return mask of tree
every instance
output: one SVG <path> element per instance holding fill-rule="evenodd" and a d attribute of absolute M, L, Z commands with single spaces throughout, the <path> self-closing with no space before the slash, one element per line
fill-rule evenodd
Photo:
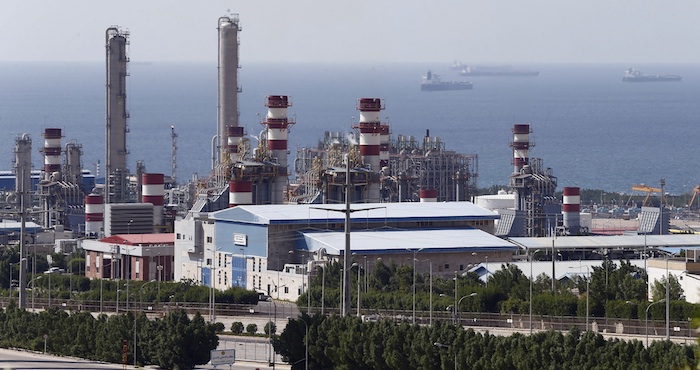
<path fill-rule="evenodd" d="M 677 278 L 673 275 L 669 275 L 668 284 L 669 282 L 669 297 L 671 301 L 676 300 L 685 300 L 684 292 Z M 654 301 L 660 300 L 666 298 L 666 275 L 657 280 L 655 279 L 652 285 L 652 296 Z"/>
<path fill-rule="evenodd" d="M 231 332 L 235 334 L 239 334 L 243 333 L 244 329 L 244 326 L 242 322 L 238 321 L 231 323 Z"/>
<path fill-rule="evenodd" d="M 252 323 L 251 323 L 246 326 L 246 333 L 251 334 L 251 335 L 257 333 L 257 331 L 258 329 L 256 324 Z"/>

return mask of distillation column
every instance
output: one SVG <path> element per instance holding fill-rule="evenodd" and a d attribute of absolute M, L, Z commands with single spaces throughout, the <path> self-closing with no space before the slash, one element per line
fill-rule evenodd
<path fill-rule="evenodd" d="M 287 187 L 288 177 L 288 133 L 289 127 L 295 123 L 288 118 L 288 108 L 291 104 L 286 96 L 270 95 L 267 99 L 268 112 L 264 124 L 267 128 L 267 148 L 270 153 L 271 157 L 276 159 L 279 166 L 279 171 L 273 180 L 271 192 L 271 204 L 282 204 L 284 201 L 284 194 Z"/>
<path fill-rule="evenodd" d="M 218 164 L 222 163 L 228 150 L 228 127 L 239 127 L 238 99 L 238 93 L 240 90 L 238 86 L 237 74 L 239 66 L 238 49 L 239 42 L 238 38 L 239 26 L 239 21 L 237 15 L 232 17 L 221 17 L 218 21 L 218 115 L 217 135 L 218 139 Z"/>
<path fill-rule="evenodd" d="M 106 32 L 106 140 L 105 203 L 119 203 L 125 201 L 126 194 L 127 158 L 128 151 L 126 142 L 127 124 L 128 115 L 126 107 L 126 82 L 128 58 L 127 54 L 128 32 L 124 32 L 115 27 L 109 27 Z"/>
<path fill-rule="evenodd" d="M 31 202 L 32 198 L 31 191 L 31 168 L 32 164 L 31 159 L 31 150 L 32 142 L 29 134 L 25 133 L 20 137 L 16 138 L 15 143 L 15 156 L 14 171 L 16 179 L 15 184 L 15 191 L 17 195 L 17 209 L 26 209 L 31 207 Z"/>
<path fill-rule="evenodd" d="M 361 98 L 356 109 L 360 110 L 360 121 L 357 127 L 360 131 L 360 151 L 364 164 L 369 166 L 373 174 L 377 174 L 381 169 L 381 164 L 380 154 L 382 126 L 380 120 L 380 113 L 383 108 L 379 98 Z M 366 201 L 370 203 L 376 203 L 380 201 L 380 185 L 378 180 L 378 176 L 373 175 L 368 186 L 368 192 Z"/>

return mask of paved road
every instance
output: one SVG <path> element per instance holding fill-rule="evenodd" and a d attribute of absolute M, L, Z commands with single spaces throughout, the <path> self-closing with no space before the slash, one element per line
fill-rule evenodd
<path fill-rule="evenodd" d="M 116 364 L 110 364 L 75 358 L 61 357 L 32 352 L 21 351 L 5 349 L 0 349 L 0 368 L 5 369 L 123 369 L 122 365 Z M 133 367 L 126 367 L 133 370 Z"/>

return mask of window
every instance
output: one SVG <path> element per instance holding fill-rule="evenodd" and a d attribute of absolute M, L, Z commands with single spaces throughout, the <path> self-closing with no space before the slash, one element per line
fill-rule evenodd
<path fill-rule="evenodd" d="M 464 265 L 460 264 L 459 270 L 461 271 L 464 270 Z"/>
<path fill-rule="evenodd" d="M 289 293 L 289 287 L 285 286 L 284 289 L 284 293 L 287 294 Z"/>
<path fill-rule="evenodd" d="M 211 236 L 207 236 L 206 238 L 206 242 L 208 243 L 212 243 L 213 239 Z"/>
<path fill-rule="evenodd" d="M 181 234 L 179 233 L 176 234 L 176 238 L 177 240 L 181 239 Z"/>
<path fill-rule="evenodd" d="M 445 264 L 444 267 L 446 270 L 450 268 L 450 265 L 449 264 Z"/>
<path fill-rule="evenodd" d="M 207 258 L 206 263 L 207 266 L 210 266 L 212 264 L 212 260 L 211 258 Z"/>

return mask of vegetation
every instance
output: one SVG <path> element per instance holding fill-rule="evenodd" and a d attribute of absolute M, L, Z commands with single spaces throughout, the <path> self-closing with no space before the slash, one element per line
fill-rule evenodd
<path fill-rule="evenodd" d="M 38 351 L 46 350 L 46 352 L 65 356 L 73 356 L 107 362 L 133 364 L 135 351 L 138 365 L 154 364 L 166 369 L 192 369 L 196 365 L 204 364 L 209 361 L 210 351 L 217 347 L 218 341 L 214 325 L 205 323 L 201 315 L 197 314 L 191 320 L 183 310 L 173 310 L 161 319 L 150 320 L 142 313 L 136 318 L 131 312 L 120 315 L 101 315 L 96 318 L 89 312 L 78 312 L 70 313 L 54 308 L 37 313 L 17 309 L 13 300 L 6 310 L 0 312 L 0 347 L 11 348 L 22 348 Z M 124 344 L 129 348 L 125 357 L 121 357 Z M 136 345 L 132 342 L 136 334 Z"/>
<path fill-rule="evenodd" d="M 404 323 L 397 325 L 390 321 L 364 323 L 353 317 L 304 316 L 291 320 L 274 343 L 275 350 L 289 359 L 293 369 L 304 369 L 306 327 L 304 322 L 309 324 L 308 369 L 410 369 L 445 370 L 455 368 L 455 357 L 459 368 L 490 369 L 674 369 L 696 366 L 697 360 L 692 346 L 677 345 L 667 341 L 654 341 L 648 349 L 639 341 L 605 340 L 601 335 L 590 332 L 582 333 L 575 329 L 566 334 L 552 331 L 542 332 L 529 336 L 516 333 L 508 337 L 477 333 L 471 329 L 465 330 L 460 326 L 439 322 L 432 326 L 421 326 Z"/>
<path fill-rule="evenodd" d="M 626 261 L 620 261 L 618 265 L 608 260 L 601 266 L 592 267 L 590 277 L 577 277 L 566 283 L 556 282 L 555 292 L 551 292 L 551 279 L 542 274 L 533 280 L 533 314 L 559 316 L 586 316 L 586 302 L 588 293 L 589 317 L 632 318 L 643 318 L 648 304 L 646 286 L 646 272 Z M 459 312 L 478 312 L 528 314 L 530 309 L 530 279 L 513 264 L 503 264 L 501 269 L 491 275 L 487 287 L 473 272 L 457 276 L 457 293 L 454 280 L 433 276 L 432 293 L 433 312 L 443 312 L 454 305 L 456 297 L 470 297 L 461 301 Z M 362 282 L 367 279 L 368 290 L 360 289 L 362 310 L 413 311 L 413 271 L 410 265 L 398 265 L 393 262 L 378 261 L 369 275 L 360 277 Z M 313 276 L 309 293 L 312 307 L 320 307 L 323 295 L 325 308 L 338 308 L 340 301 L 340 285 L 341 263 L 332 263 L 322 271 L 321 267 Z M 671 319 L 685 321 L 692 316 L 695 305 L 680 300 L 683 292 L 679 285 L 671 291 Z M 419 273 L 416 277 L 416 311 L 430 311 L 430 275 Z M 651 308 L 648 317 L 653 320 L 665 320 L 665 308 L 662 304 Z M 307 293 L 303 293 L 297 301 L 300 308 L 307 305 Z M 357 281 L 357 269 L 352 269 L 351 281 Z M 357 285 L 351 283 L 352 297 L 356 297 Z"/>

